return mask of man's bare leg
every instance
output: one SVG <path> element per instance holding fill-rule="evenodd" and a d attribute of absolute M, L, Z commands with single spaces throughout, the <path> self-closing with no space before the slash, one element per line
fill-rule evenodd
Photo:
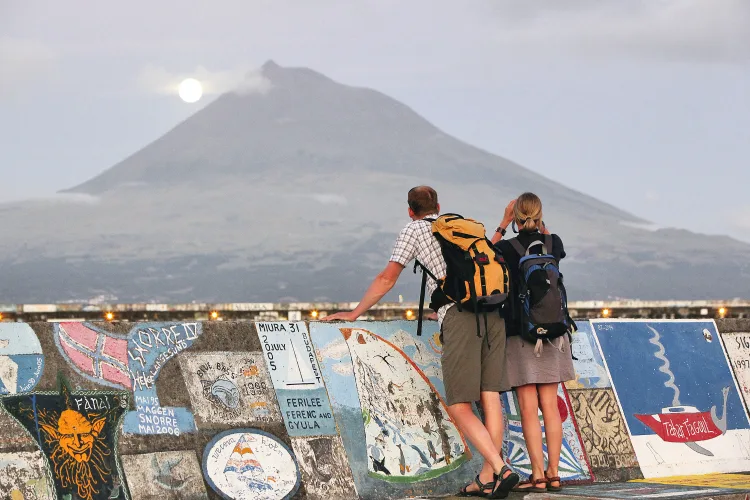
<path fill-rule="evenodd" d="M 499 393 L 493 392 L 482 392 L 480 396 L 486 423 L 482 422 L 474 413 L 470 403 L 458 403 L 448 407 L 448 412 L 460 430 L 469 440 L 475 448 L 484 458 L 484 465 L 479 475 L 481 482 L 485 484 L 494 482 L 494 474 L 500 474 L 504 463 L 500 455 L 503 435 L 502 410 Z M 479 487 L 475 484 L 468 486 L 467 491 L 477 491 Z M 511 472 L 506 472 L 503 477 L 507 477 Z"/>
<path fill-rule="evenodd" d="M 502 408 L 499 392 L 481 392 L 481 403 L 484 416 L 484 424 L 498 453 L 502 457 L 503 432 L 504 434 Z M 492 480 L 494 471 L 492 465 L 485 459 L 483 467 L 480 473 L 480 480 L 484 483 Z M 468 488 L 469 491 L 473 491 L 479 488 L 475 486 L 474 488 Z"/>

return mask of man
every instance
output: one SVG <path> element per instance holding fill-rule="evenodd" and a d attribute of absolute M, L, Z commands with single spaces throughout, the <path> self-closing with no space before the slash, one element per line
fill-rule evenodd
<path fill-rule="evenodd" d="M 519 476 L 506 467 L 500 455 L 503 438 L 502 408 L 499 395 L 505 360 L 505 327 L 503 318 L 496 314 L 488 315 L 487 331 L 478 336 L 475 313 L 457 310 L 452 303 L 440 308 L 437 313 L 443 341 L 442 368 L 449 414 L 457 426 L 485 459 L 483 469 L 473 483 L 468 484 L 461 492 L 461 496 L 486 496 L 492 498 L 504 498 L 519 481 Z M 436 277 L 446 276 L 446 265 L 439 243 L 432 233 L 430 220 L 438 216 L 440 208 L 436 191 L 429 186 L 417 186 L 408 192 L 408 213 L 412 221 L 404 227 L 397 239 L 388 263 L 383 271 L 377 275 L 354 310 L 350 312 L 340 312 L 326 317 L 326 321 L 336 320 L 353 321 L 372 307 L 392 289 L 404 268 L 416 258 Z M 484 424 L 474 413 L 471 404 L 480 400 L 485 418 Z M 428 278 L 427 291 L 431 295 L 438 285 Z"/>

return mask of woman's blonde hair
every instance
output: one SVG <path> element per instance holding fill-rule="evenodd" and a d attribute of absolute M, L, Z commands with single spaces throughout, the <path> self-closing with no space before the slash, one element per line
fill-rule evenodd
<path fill-rule="evenodd" d="M 526 192 L 519 196 L 514 206 L 514 218 L 519 230 L 525 230 L 530 231 L 537 230 L 541 230 L 541 223 L 543 215 L 542 208 L 542 202 L 538 196 L 530 192 Z"/>

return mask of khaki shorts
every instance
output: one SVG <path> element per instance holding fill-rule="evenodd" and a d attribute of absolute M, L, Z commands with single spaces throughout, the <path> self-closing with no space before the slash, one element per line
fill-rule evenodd
<path fill-rule="evenodd" d="M 504 390 L 502 386 L 504 373 L 506 334 L 504 319 L 496 312 L 487 313 L 487 332 L 484 332 L 484 315 L 479 316 L 482 333 L 481 338 L 477 334 L 476 314 L 466 311 L 459 312 L 456 306 L 452 306 L 446 313 L 441 326 L 441 335 L 443 340 L 442 369 L 447 402 L 449 406 L 453 404 L 480 401 L 480 392 L 500 392 Z"/>

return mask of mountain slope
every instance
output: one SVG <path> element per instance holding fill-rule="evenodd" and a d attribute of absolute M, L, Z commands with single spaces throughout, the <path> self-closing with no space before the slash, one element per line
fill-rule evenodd
<path fill-rule="evenodd" d="M 149 145 L 90 180 L 71 189 L 56 203 L 29 202 L 0 205 L 0 222 L 5 237 L 0 241 L 0 301 L 43 301 L 85 298 L 102 293 L 115 294 L 121 301 L 222 301 L 298 299 L 356 300 L 373 274 L 386 262 L 395 235 L 406 222 L 406 191 L 415 184 L 431 184 L 438 190 L 443 209 L 467 214 L 484 221 L 491 233 L 509 199 L 528 189 L 537 192 L 545 202 L 545 219 L 565 240 L 569 257 L 562 266 L 573 298 L 604 298 L 610 296 L 650 298 L 732 297 L 747 293 L 749 246 L 725 237 L 708 237 L 675 230 L 649 231 L 638 227 L 645 222 L 612 206 L 561 185 L 505 159 L 473 147 L 442 132 L 406 106 L 376 91 L 342 85 L 309 69 L 283 68 L 270 61 L 261 70 L 272 86 L 266 93 L 226 93 Z M 416 298 L 417 281 L 411 276 L 396 288 L 407 297 Z"/>

